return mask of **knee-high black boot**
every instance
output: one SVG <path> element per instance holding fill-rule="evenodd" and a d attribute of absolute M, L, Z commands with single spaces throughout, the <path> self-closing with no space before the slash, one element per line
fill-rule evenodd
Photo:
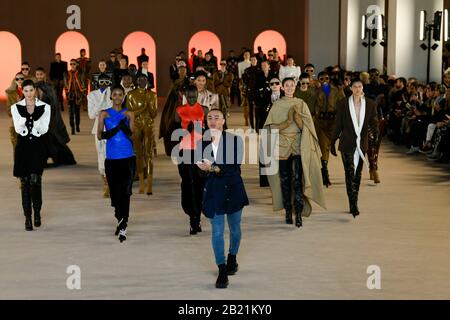
<path fill-rule="evenodd" d="M 361 179 L 362 160 L 360 160 L 360 162 L 358 166 L 358 168 L 354 176 L 352 184 L 353 200 L 354 211 L 353 214 L 354 218 L 360 214 L 358 206 L 358 198 L 360 185 Z"/>
<path fill-rule="evenodd" d="M 23 210 L 25 217 L 25 228 L 28 232 L 33 230 L 32 220 L 31 215 L 32 217 L 32 205 L 31 194 L 30 177 L 24 177 L 26 178 L 21 178 L 21 186 L 22 204 Z"/>
<path fill-rule="evenodd" d="M 322 160 L 322 169 L 321 169 L 323 181 L 323 185 L 327 187 L 331 186 L 331 182 L 329 178 L 328 163 L 328 161 Z"/>
<path fill-rule="evenodd" d="M 292 202 L 291 191 L 292 177 L 291 173 L 292 169 L 292 162 L 289 160 L 281 160 L 280 163 L 279 173 L 280 177 L 281 188 L 283 201 L 283 205 L 285 209 L 286 213 L 285 219 L 287 224 L 293 224 L 292 213 Z"/>
<path fill-rule="evenodd" d="M 41 226 L 41 219 L 42 197 L 42 181 L 41 176 L 36 174 L 32 174 L 31 177 L 31 195 L 32 203 L 34 214 L 34 224 L 37 228 Z"/>
<path fill-rule="evenodd" d="M 303 190 L 302 185 L 303 173 L 301 159 L 299 155 L 294 158 L 294 195 L 295 217 L 295 223 L 298 228 L 302 227 L 302 212 L 304 208 Z"/>
<path fill-rule="evenodd" d="M 342 158 L 344 166 L 345 174 L 346 189 L 348 197 L 350 210 L 350 213 L 354 215 L 356 213 L 357 209 L 355 203 L 355 199 L 354 188 L 353 184 L 355 175 L 354 169 L 353 156 L 352 154 L 342 154 Z"/>

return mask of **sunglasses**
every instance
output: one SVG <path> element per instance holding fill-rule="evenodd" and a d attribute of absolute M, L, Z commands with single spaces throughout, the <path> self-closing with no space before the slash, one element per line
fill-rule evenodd
<path fill-rule="evenodd" d="M 21 68 L 21 70 L 25 71 L 26 70 L 30 70 L 30 68 Z"/>
<path fill-rule="evenodd" d="M 307 69 L 307 70 L 304 71 L 308 73 L 312 73 L 315 71 L 311 69 Z"/>
<path fill-rule="evenodd" d="M 319 81 L 325 81 L 329 80 L 329 77 L 323 77 L 319 78 Z"/>
<path fill-rule="evenodd" d="M 301 85 L 308 85 L 311 83 L 307 82 L 301 82 Z"/>
<path fill-rule="evenodd" d="M 272 82 L 271 81 L 270 86 L 276 86 L 280 85 L 280 82 Z"/>
<path fill-rule="evenodd" d="M 18 81 L 24 81 L 24 78 L 22 78 L 16 77 L 15 80 Z"/>
<path fill-rule="evenodd" d="M 70 63 L 71 66 L 77 66 L 77 64 L 75 63 Z"/>
<path fill-rule="evenodd" d="M 105 85 L 109 86 L 111 83 L 111 81 L 109 80 L 99 80 L 99 85 Z"/>

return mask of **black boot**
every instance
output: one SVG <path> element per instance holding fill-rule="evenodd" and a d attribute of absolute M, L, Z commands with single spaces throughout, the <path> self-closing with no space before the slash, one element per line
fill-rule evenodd
<path fill-rule="evenodd" d="M 286 214 L 285 221 L 286 219 L 286 224 L 290 224 L 289 225 L 293 224 L 292 211 L 293 210 L 286 210 Z"/>
<path fill-rule="evenodd" d="M 127 240 L 127 223 L 126 219 L 121 219 L 120 223 L 119 221 L 118 230 L 119 228 L 118 238 L 121 243 L 126 240 Z"/>
<path fill-rule="evenodd" d="M 227 272 L 227 266 L 224 264 L 222 264 L 218 266 L 219 268 L 219 273 L 218 277 L 216 281 L 216 288 L 218 288 L 222 289 L 227 288 L 228 284 L 229 284 Z"/>
<path fill-rule="evenodd" d="M 323 185 L 327 187 L 331 186 L 331 182 L 330 182 L 328 169 L 327 164 L 328 166 L 328 161 L 322 160 L 322 169 L 321 169 L 323 181 Z"/>
<path fill-rule="evenodd" d="M 227 267 L 226 265 L 228 275 L 235 275 L 238 270 L 238 264 L 236 259 L 236 255 L 233 255 L 229 254 L 227 260 Z"/>
<path fill-rule="evenodd" d="M 28 177 L 24 177 L 26 178 L 21 178 L 21 185 L 22 205 L 25 217 L 25 230 L 27 231 L 31 231 L 33 230 L 32 219 L 32 214 L 31 193 L 31 189 L 30 178 Z"/>
<path fill-rule="evenodd" d="M 31 175 L 31 193 L 32 203 L 34 214 L 34 223 L 35 227 L 40 227 L 41 225 L 41 219 L 42 197 L 42 179 L 40 175 L 36 175 L 35 174 Z"/>
<path fill-rule="evenodd" d="M 75 129 L 73 126 L 71 129 L 71 134 L 74 135 L 75 135 Z"/>
<path fill-rule="evenodd" d="M 361 170 L 357 170 L 352 183 L 352 193 L 353 197 L 352 199 L 353 205 L 353 209 L 352 214 L 354 218 L 360 214 L 358 206 L 358 201 L 359 191 L 361 179 Z"/>
<path fill-rule="evenodd" d="M 300 213 L 296 212 L 295 216 L 296 226 L 298 228 L 302 227 L 302 216 L 300 211 Z"/>
<path fill-rule="evenodd" d="M 302 185 L 303 173 L 301 159 L 299 155 L 294 158 L 294 196 L 295 218 L 295 224 L 297 228 L 302 227 L 302 213 L 304 208 L 303 189 Z"/>
<path fill-rule="evenodd" d="M 196 235 L 199 231 L 199 223 L 197 218 L 191 218 L 190 221 L 190 235 Z M 201 227 L 200 228 L 201 230 Z"/>
<path fill-rule="evenodd" d="M 291 183 L 292 185 L 292 172 L 291 174 L 292 163 L 289 161 L 286 166 L 283 162 L 283 166 L 280 166 L 280 179 L 283 204 L 286 213 L 285 218 L 286 224 L 293 224 L 292 215 L 292 197 L 291 192 L 292 188 Z"/>

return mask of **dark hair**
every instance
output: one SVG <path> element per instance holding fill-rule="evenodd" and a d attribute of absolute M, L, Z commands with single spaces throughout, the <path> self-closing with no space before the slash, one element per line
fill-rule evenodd
<path fill-rule="evenodd" d="M 256 58 L 257 60 L 258 56 L 256 54 L 252 54 L 251 57 L 252 58 Z"/>
<path fill-rule="evenodd" d="M 45 73 L 45 69 L 43 67 L 38 67 L 38 69 L 37 67 L 35 71 L 37 71 L 35 72 L 40 71 Z"/>
<path fill-rule="evenodd" d="M 300 79 L 309 79 L 309 74 L 304 72 L 302 73 L 301 74 L 299 78 Z"/>
<path fill-rule="evenodd" d="M 290 59 L 294 59 L 292 55 L 288 55 L 286 59 L 286 60 Z"/>
<path fill-rule="evenodd" d="M 244 54 L 248 52 L 250 54 L 252 54 L 251 51 L 252 50 L 246 49 L 245 48 Z"/>
<path fill-rule="evenodd" d="M 30 67 L 30 64 L 26 61 L 24 61 L 24 63 L 23 61 L 21 65 L 26 65 Z"/>
<path fill-rule="evenodd" d="M 305 65 L 304 68 L 305 69 L 309 67 L 313 67 L 311 68 L 315 69 L 315 66 L 313 64 L 309 63 Z"/>
<path fill-rule="evenodd" d="M 97 62 L 99 63 L 102 62 L 106 63 L 106 60 L 105 59 L 101 59 Z"/>
<path fill-rule="evenodd" d="M 33 80 L 29 79 L 25 80 L 24 81 L 22 84 L 22 88 L 25 88 L 27 86 L 33 86 L 31 87 L 36 88 L 36 86 Z"/>
<path fill-rule="evenodd" d="M 205 76 L 203 77 L 207 78 L 207 73 L 204 71 L 203 71 L 199 70 L 201 71 L 196 71 L 193 76 L 194 79 L 196 79 L 201 76 Z"/>
<path fill-rule="evenodd" d="M 216 111 L 220 112 L 223 116 L 224 119 L 226 119 L 225 113 L 219 108 L 214 108 L 210 109 L 208 113 L 207 114 L 207 115 L 212 112 L 215 111 Z"/>
<path fill-rule="evenodd" d="M 401 81 L 405 87 L 407 84 L 407 80 L 403 77 L 401 77 L 397 79 L 397 81 Z"/>
<path fill-rule="evenodd" d="M 100 74 L 98 78 L 98 80 L 111 80 L 111 78 L 106 74 Z"/>
<path fill-rule="evenodd" d="M 324 75 L 330 76 L 329 75 L 326 71 L 321 71 L 320 73 L 319 71 L 318 78 L 319 78 Z"/>
<path fill-rule="evenodd" d="M 194 85 L 188 85 L 185 90 L 185 92 L 192 91 L 193 91 L 197 92 L 198 90 L 196 86 Z"/>
<path fill-rule="evenodd" d="M 75 59 L 71 59 L 70 62 L 76 62 L 78 64 L 77 60 Z"/>
<path fill-rule="evenodd" d="M 359 78 L 354 78 L 351 80 L 350 87 L 352 87 L 355 83 L 359 83 L 358 82 L 364 85 L 363 81 Z"/>
<path fill-rule="evenodd" d="M 143 77 L 147 80 L 148 80 L 147 76 L 143 73 L 138 73 L 136 76 L 136 80 L 142 77 Z"/>
<path fill-rule="evenodd" d="M 82 48 L 81 50 L 80 48 L 80 54 L 82 52 L 86 52 L 86 49 Z"/>
<path fill-rule="evenodd" d="M 61 52 L 60 54 L 59 52 L 54 55 L 57 56 L 57 55 L 61 56 Z"/>
<path fill-rule="evenodd" d="M 111 95 L 112 97 L 112 92 L 116 90 L 119 90 L 123 92 L 124 95 L 125 93 L 125 92 L 124 88 L 120 85 L 115 85 L 111 90 Z"/>
<path fill-rule="evenodd" d="M 284 86 L 285 83 L 289 81 L 291 81 L 295 83 L 295 79 L 291 77 L 286 77 L 288 78 L 284 78 L 282 82 L 282 86 Z"/>
<path fill-rule="evenodd" d="M 131 64 L 128 66 L 129 68 L 133 66 L 134 68 L 138 68 L 137 67 L 135 64 Z"/>

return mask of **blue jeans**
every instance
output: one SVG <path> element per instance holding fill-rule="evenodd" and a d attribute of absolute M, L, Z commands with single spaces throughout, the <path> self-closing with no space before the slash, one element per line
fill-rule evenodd
<path fill-rule="evenodd" d="M 226 264 L 225 253 L 224 231 L 225 223 L 225 215 L 220 215 L 216 214 L 213 219 L 209 219 L 212 226 L 212 245 L 217 265 Z M 233 255 L 237 255 L 239 249 L 241 238 L 241 229 L 240 225 L 242 212 L 242 208 L 241 210 L 232 214 L 227 215 L 228 224 L 230 232 L 230 243 L 229 254 Z"/>

